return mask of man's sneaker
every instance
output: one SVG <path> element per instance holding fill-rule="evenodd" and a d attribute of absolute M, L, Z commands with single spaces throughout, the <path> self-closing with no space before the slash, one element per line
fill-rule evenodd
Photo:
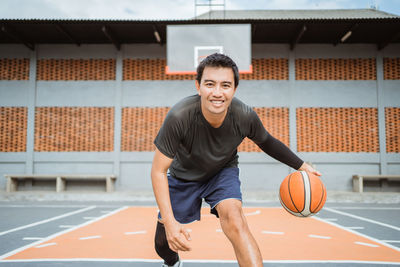
<path fill-rule="evenodd" d="M 183 264 L 180 260 L 177 262 L 172 266 L 170 266 L 164 263 L 162 266 L 163 267 L 182 267 L 183 265 Z"/>

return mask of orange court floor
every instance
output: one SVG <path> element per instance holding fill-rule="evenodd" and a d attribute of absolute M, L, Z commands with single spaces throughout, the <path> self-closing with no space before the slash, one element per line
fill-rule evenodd
<path fill-rule="evenodd" d="M 282 207 L 245 207 L 244 211 L 252 232 L 260 247 L 264 262 L 345 262 L 362 263 L 370 262 L 377 263 L 400 264 L 400 249 L 389 245 L 381 241 L 345 228 L 333 222 L 314 217 L 304 218 L 298 218 L 289 214 Z M 113 260 L 153 261 L 160 260 L 153 248 L 153 241 L 156 223 L 155 219 L 158 211 L 156 207 L 134 207 L 124 206 L 95 220 L 62 231 L 9 253 L 5 258 L 0 259 L 7 262 L 81 259 L 90 260 Z M 218 219 L 209 213 L 209 209 L 202 208 L 202 220 L 186 225 L 192 238 L 190 242 L 192 248 L 191 252 L 181 252 L 180 256 L 183 261 L 214 262 L 234 262 L 236 259 L 231 245 L 221 229 Z"/>

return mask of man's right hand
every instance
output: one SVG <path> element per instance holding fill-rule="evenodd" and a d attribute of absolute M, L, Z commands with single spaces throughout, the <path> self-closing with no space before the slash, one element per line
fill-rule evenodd
<path fill-rule="evenodd" d="M 169 158 L 162 153 L 157 149 L 156 150 L 154 156 L 151 173 L 153 188 L 157 203 L 160 210 L 161 216 L 163 218 L 160 222 L 164 224 L 167 239 L 170 249 L 176 252 L 181 251 L 190 251 L 189 241 L 191 240 L 190 236 L 187 230 L 174 218 L 169 194 L 169 190 L 167 174 L 168 169 L 174 159 Z"/>
<path fill-rule="evenodd" d="M 176 252 L 181 251 L 189 251 L 192 249 L 191 248 L 188 241 L 192 241 L 189 233 L 185 227 L 181 224 L 175 220 L 170 222 L 165 222 L 164 225 L 167 239 L 170 249 Z"/>

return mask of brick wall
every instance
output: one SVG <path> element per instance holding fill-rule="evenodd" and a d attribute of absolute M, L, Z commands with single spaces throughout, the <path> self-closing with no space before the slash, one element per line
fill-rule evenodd
<path fill-rule="evenodd" d="M 379 152 L 377 108 L 297 108 L 296 113 L 298 152 Z M 65 107 L 37 107 L 35 111 L 35 151 L 113 151 L 114 129 L 114 108 Z M 37 80 L 50 81 L 116 80 L 116 59 L 38 59 L 37 64 Z M 372 58 L 360 59 L 300 59 L 295 60 L 296 80 L 376 80 L 376 60 Z M 121 144 L 121 151 L 154 151 L 153 140 L 169 108 L 165 107 L 128 107 L 122 109 Z M 0 107 L 0 152 L 26 152 L 27 107 Z M 193 80 L 195 75 L 165 75 L 166 59 L 123 59 L 123 80 Z M 240 74 L 242 80 L 288 80 L 288 59 L 281 58 L 275 59 L 252 59 L 253 74 Z M 289 146 L 289 121 L 288 108 L 261 107 L 255 109 L 269 132 Z M 0 59 L 0 80 L 29 80 L 29 59 Z M 400 153 L 399 139 L 400 128 L 399 108 L 387 107 L 385 113 L 387 152 Z M 400 58 L 384 58 L 384 80 L 400 80 Z M 261 151 L 251 141 L 246 140 L 239 146 L 239 151 L 246 152 Z"/>
<path fill-rule="evenodd" d="M 383 59 L 384 67 L 384 79 L 387 80 L 400 80 L 400 58 L 385 58 Z"/>
<path fill-rule="evenodd" d="M 161 126 L 164 119 L 170 108 L 166 107 L 149 108 L 143 107 L 138 107 L 136 108 L 123 108 L 122 111 L 121 140 L 121 151 L 154 151 L 155 149 L 153 142 L 156 135 Z"/>
<path fill-rule="evenodd" d="M 165 59 L 123 59 L 123 80 L 195 80 L 195 75 L 168 75 L 165 73 L 166 61 Z"/>
<path fill-rule="evenodd" d="M 121 130 L 122 132 L 121 151 L 154 151 L 155 147 L 153 142 L 160 128 L 169 109 L 168 107 L 159 107 L 155 108 L 141 107 L 136 108 L 123 108 L 122 113 L 122 123 Z M 260 117 L 264 125 L 268 130 L 272 134 L 286 144 L 289 145 L 289 133 L 288 108 L 255 108 L 255 110 Z M 248 152 L 255 152 L 261 151 L 251 140 L 245 139 L 238 149 L 239 151 Z"/>
<path fill-rule="evenodd" d="M 116 59 L 39 59 L 37 62 L 37 80 L 54 81 L 59 81 L 63 80 L 66 81 L 89 80 L 115 80 L 116 74 Z"/>
<path fill-rule="evenodd" d="M 166 60 L 164 59 L 124 59 L 123 64 L 123 80 L 195 80 L 195 75 L 186 74 L 182 75 L 169 75 L 165 74 Z M 241 74 L 239 79 L 248 80 L 288 80 L 288 59 L 252 59 L 253 74 Z"/>
<path fill-rule="evenodd" d="M 301 58 L 295 60 L 295 70 L 296 80 L 376 80 L 376 60 L 373 58 L 361 59 L 313 59 Z M 39 59 L 37 62 L 37 80 L 54 81 L 58 81 L 63 80 L 67 81 L 82 80 L 115 80 L 116 70 L 116 59 Z M 165 74 L 166 59 L 123 59 L 123 80 L 194 80 L 196 75 L 169 75 Z M 240 78 L 244 80 L 288 80 L 288 59 L 282 58 L 278 59 L 268 58 L 263 59 L 252 59 L 253 74 L 241 74 Z M 29 80 L 29 59 L 0 59 L 0 80 Z M 384 58 L 384 79 L 389 80 L 396 80 L 400 79 L 400 58 Z"/>
<path fill-rule="evenodd" d="M 27 107 L 0 107 L 0 152 L 25 152 L 26 150 L 27 122 Z"/>
<path fill-rule="evenodd" d="M 2 58 L 4 59 L 0 59 L 0 80 L 29 80 L 29 69 L 30 65 L 29 63 L 29 59 L 12 59 Z"/>
<path fill-rule="evenodd" d="M 362 59 L 306 59 L 296 59 L 295 64 L 296 80 L 376 80 L 376 61 L 374 58 Z"/>
<path fill-rule="evenodd" d="M 297 134 L 297 149 L 301 152 L 379 152 L 378 123 L 377 108 L 298 108 L 296 112 Z"/>
<path fill-rule="evenodd" d="M 278 59 L 268 58 L 266 59 L 252 59 L 252 64 L 253 72 L 250 74 L 240 74 L 240 79 L 247 80 L 289 80 L 289 70 L 288 59 L 282 58 Z"/>
<path fill-rule="evenodd" d="M 268 108 L 262 107 L 264 108 L 253 108 L 259 116 L 264 126 L 270 134 L 288 146 L 289 146 L 289 108 Z M 246 138 L 238 148 L 238 151 L 243 152 L 261 152 L 261 149 L 253 142 L 250 139 Z"/>
<path fill-rule="evenodd" d="M 77 151 L 83 152 L 84 151 L 113 151 L 114 143 L 114 108 L 106 107 L 37 107 L 35 114 L 35 143 L 34 150 L 39 152 L 48 151 L 56 152 Z"/>
<path fill-rule="evenodd" d="M 297 134 L 298 152 L 379 152 L 377 113 L 377 108 L 297 108 Z M 114 112 L 113 108 L 61 107 L 42 107 L 36 109 L 35 151 L 113 151 L 113 142 Z M 154 151 L 153 141 L 169 109 L 168 107 L 154 108 L 123 108 L 122 113 L 121 138 L 121 151 Z M 24 152 L 26 148 L 27 107 L 0 107 L 0 152 Z M 255 108 L 267 130 L 273 135 L 289 146 L 289 120 L 287 108 Z M 387 152 L 400 153 L 400 108 L 385 108 Z M 245 139 L 238 150 L 242 152 L 259 152 L 259 148 L 251 140 Z"/>
<path fill-rule="evenodd" d="M 388 153 L 399 153 L 400 151 L 400 108 L 388 107 L 390 108 L 385 108 L 386 136 L 386 149 Z"/>

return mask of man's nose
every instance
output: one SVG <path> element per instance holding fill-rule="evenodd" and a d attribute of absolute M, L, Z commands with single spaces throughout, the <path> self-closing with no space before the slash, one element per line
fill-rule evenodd
<path fill-rule="evenodd" d="M 213 95 L 216 96 L 222 96 L 222 90 L 221 85 L 217 84 L 214 89 L 213 91 Z"/>

